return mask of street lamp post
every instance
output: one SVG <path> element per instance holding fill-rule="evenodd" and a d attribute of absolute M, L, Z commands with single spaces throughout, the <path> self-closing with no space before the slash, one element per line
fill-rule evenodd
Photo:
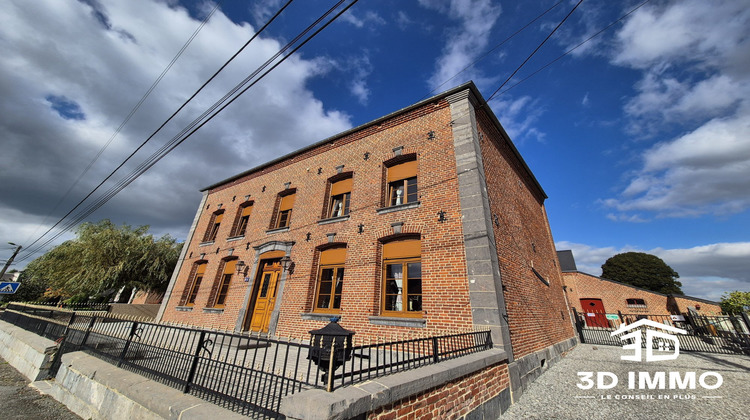
<path fill-rule="evenodd" d="M 2 269 L 0 273 L 0 280 L 1 280 L 7 269 L 11 264 L 14 259 L 21 249 L 23 247 L 20 245 L 16 245 L 15 243 L 9 242 L 7 243 L 14 246 L 16 246 L 16 248 L 14 252 L 10 258 L 8 260 Z"/>

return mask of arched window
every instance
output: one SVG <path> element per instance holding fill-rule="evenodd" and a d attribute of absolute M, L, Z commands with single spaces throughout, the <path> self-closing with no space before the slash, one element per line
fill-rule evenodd
<path fill-rule="evenodd" d="M 349 178 L 344 179 L 331 183 L 329 206 L 328 207 L 328 218 L 347 216 L 350 210 L 350 202 L 353 180 L 350 176 Z"/>
<path fill-rule="evenodd" d="M 217 285 L 215 301 L 213 307 L 224 307 L 228 294 L 230 284 L 231 280 L 236 268 L 236 264 L 238 260 L 236 258 L 232 260 L 225 261 L 224 266 L 222 273 Z"/>
<path fill-rule="evenodd" d="M 337 247 L 324 250 L 320 252 L 319 261 L 319 267 L 314 311 L 319 312 L 331 312 L 336 313 L 340 311 L 341 305 L 341 299 L 344 276 L 344 265 L 346 257 L 346 247 Z"/>
<path fill-rule="evenodd" d="M 412 160 L 394 165 L 387 168 L 387 180 L 388 206 L 393 206 L 412 203 L 416 203 L 418 200 L 417 175 L 417 160 Z"/>
<path fill-rule="evenodd" d="M 422 316 L 422 283 L 421 260 L 421 241 L 417 239 L 407 239 L 388 242 L 383 245 L 383 273 L 382 296 L 382 311 L 384 315 L 407 316 Z"/>
<path fill-rule="evenodd" d="M 292 211 L 294 205 L 296 194 L 296 189 L 290 189 L 279 194 L 277 203 L 278 203 L 277 207 L 274 213 L 274 217 L 271 224 L 271 229 L 288 227 L 291 223 Z"/>
<path fill-rule="evenodd" d="M 231 236 L 244 236 L 246 232 L 249 222 L 250 215 L 252 211 L 252 206 L 253 202 L 247 202 L 249 203 L 244 203 L 238 208 L 237 218 L 235 222 L 235 229 Z"/>
<path fill-rule="evenodd" d="M 186 306 L 193 306 L 203 278 L 207 264 L 208 263 L 204 263 L 198 264 L 192 281 L 190 284 L 189 290 L 190 290 L 185 303 Z"/>
<path fill-rule="evenodd" d="M 220 210 L 213 213 L 206 232 L 204 238 L 203 242 L 211 242 L 215 241 L 222 221 L 223 217 L 224 210 Z"/>

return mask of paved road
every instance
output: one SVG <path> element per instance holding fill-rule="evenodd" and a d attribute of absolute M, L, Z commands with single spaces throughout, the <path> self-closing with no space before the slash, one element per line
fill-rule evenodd
<path fill-rule="evenodd" d="M 34 389 L 28 386 L 29 380 L 7 363 L 4 359 L 0 358 L 0 418 L 7 420 L 25 420 L 29 419 L 40 420 L 81 420 L 78 416 L 71 412 L 63 405 L 52 398 L 41 394 Z"/>
<path fill-rule="evenodd" d="M 623 351 L 622 347 L 581 344 L 532 383 L 518 402 L 501 416 L 500 420 L 517 419 L 583 419 L 587 420 L 672 419 L 688 419 L 745 420 L 750 419 L 750 357 L 746 356 L 682 352 L 676 360 L 652 362 L 621 361 L 620 355 L 632 354 L 632 350 Z M 578 376 L 578 372 L 594 372 L 593 379 L 596 383 L 596 372 L 610 372 L 618 376 L 618 384 L 610 389 L 580 389 L 577 385 L 582 383 Z M 665 389 L 647 389 L 639 389 L 638 372 L 649 372 L 649 376 L 654 377 L 656 372 L 666 372 Z M 695 389 L 670 389 L 669 372 L 679 372 L 682 378 L 689 372 L 696 372 Z M 723 380 L 721 386 L 713 390 L 702 388 L 699 378 L 706 372 L 716 372 Z M 710 374 L 704 377 L 704 383 L 709 386 L 716 385 L 716 377 Z M 634 389 L 629 389 L 629 372 L 635 372 Z M 609 384 L 612 380 L 606 376 L 605 383 Z"/>

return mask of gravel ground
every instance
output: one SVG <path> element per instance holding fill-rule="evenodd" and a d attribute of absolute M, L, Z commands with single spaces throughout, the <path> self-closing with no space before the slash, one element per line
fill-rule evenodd
<path fill-rule="evenodd" d="M 632 350 L 624 350 L 620 347 L 581 344 L 532 383 L 520 399 L 501 416 L 500 420 L 517 419 L 584 419 L 588 420 L 607 419 L 625 420 L 632 419 L 717 419 L 750 420 L 750 356 L 682 352 L 676 360 L 649 362 L 621 361 L 620 355 L 632 354 Z M 610 389 L 581 389 L 576 385 L 584 383 L 578 377 L 578 372 L 595 372 L 592 380 L 596 381 L 596 372 L 611 372 L 618 377 L 618 384 Z M 639 389 L 638 372 L 666 372 L 665 389 Z M 669 389 L 669 375 L 670 371 L 679 372 L 683 378 L 687 372 L 696 372 L 696 389 Z M 717 372 L 723 379 L 722 386 L 712 390 L 703 388 L 698 379 L 704 372 Z M 635 372 L 635 389 L 629 389 L 628 379 L 630 371 Z M 705 382 L 709 387 L 716 384 L 716 378 L 707 376 Z"/>
<path fill-rule="evenodd" d="M 24 420 L 28 419 L 41 420 L 71 420 L 81 418 L 71 412 L 63 405 L 52 398 L 41 394 L 34 389 L 28 386 L 29 380 L 7 363 L 4 359 L 0 358 L 0 418 L 7 420 Z"/>

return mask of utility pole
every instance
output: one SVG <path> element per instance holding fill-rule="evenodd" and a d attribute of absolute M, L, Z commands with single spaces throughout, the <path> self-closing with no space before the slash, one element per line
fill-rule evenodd
<path fill-rule="evenodd" d="M 17 247 L 12 255 L 8 260 L 0 273 L 0 280 L 1 280 L 7 269 L 11 264 L 14 259 L 21 249 L 23 247 L 20 245 L 16 245 L 15 243 L 9 242 L 8 241 L 9 244 Z"/>

